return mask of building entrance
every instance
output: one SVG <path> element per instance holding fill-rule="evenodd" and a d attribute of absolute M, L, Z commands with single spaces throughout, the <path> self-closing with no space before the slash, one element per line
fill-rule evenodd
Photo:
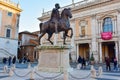
<path fill-rule="evenodd" d="M 105 63 L 105 57 L 109 56 L 109 57 L 111 61 L 112 62 L 115 56 L 115 43 L 113 42 L 103 42 L 102 45 L 102 56 L 103 54 L 102 58 Z"/>
<path fill-rule="evenodd" d="M 83 59 L 83 57 L 87 60 L 89 60 L 90 56 L 89 51 L 89 44 L 85 43 L 87 44 L 80 44 L 79 47 L 79 54 Z"/>

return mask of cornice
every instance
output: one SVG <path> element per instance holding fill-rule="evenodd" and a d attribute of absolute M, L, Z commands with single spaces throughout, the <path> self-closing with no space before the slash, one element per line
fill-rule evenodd
<path fill-rule="evenodd" d="M 21 12 L 23 10 L 21 9 L 19 7 L 18 8 L 16 4 L 16 6 L 12 4 L 2 1 L 0 1 L 0 4 L 6 7 L 8 7 L 16 11 Z M 18 4 L 18 6 L 19 6 L 19 5 Z"/>

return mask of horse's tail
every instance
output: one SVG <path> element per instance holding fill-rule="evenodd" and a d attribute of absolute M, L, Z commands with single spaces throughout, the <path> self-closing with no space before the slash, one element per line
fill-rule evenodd
<path fill-rule="evenodd" d="M 40 32 L 41 33 L 43 23 L 41 23 L 39 24 Z"/>

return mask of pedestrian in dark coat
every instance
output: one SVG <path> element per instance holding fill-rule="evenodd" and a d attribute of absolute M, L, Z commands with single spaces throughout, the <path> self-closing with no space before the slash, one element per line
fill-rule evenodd
<path fill-rule="evenodd" d="M 11 64 L 12 57 L 10 56 L 9 55 L 8 62 L 9 67 Z"/>
<path fill-rule="evenodd" d="M 107 70 L 111 71 L 110 60 L 109 56 L 108 58 L 107 56 L 105 62 L 106 60 L 106 70 L 109 71 Z"/>
<path fill-rule="evenodd" d="M 84 57 L 82 60 L 82 68 L 85 69 L 86 65 L 86 61 Z"/>
<path fill-rule="evenodd" d="M 117 58 L 115 56 L 114 61 L 114 70 L 117 70 Z"/>
<path fill-rule="evenodd" d="M 80 55 L 78 58 L 78 63 L 82 64 L 80 63 L 82 63 L 82 59 Z"/>
<path fill-rule="evenodd" d="M 3 59 L 3 64 L 6 64 L 7 60 L 7 58 L 5 56 Z"/>
<path fill-rule="evenodd" d="M 14 56 L 12 62 L 14 65 L 16 62 L 16 56 Z"/>

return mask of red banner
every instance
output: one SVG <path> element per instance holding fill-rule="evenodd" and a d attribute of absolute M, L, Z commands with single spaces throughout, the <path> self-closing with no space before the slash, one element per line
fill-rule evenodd
<path fill-rule="evenodd" d="M 101 38 L 104 40 L 108 40 L 112 39 L 112 32 L 102 32 L 101 34 Z"/>

